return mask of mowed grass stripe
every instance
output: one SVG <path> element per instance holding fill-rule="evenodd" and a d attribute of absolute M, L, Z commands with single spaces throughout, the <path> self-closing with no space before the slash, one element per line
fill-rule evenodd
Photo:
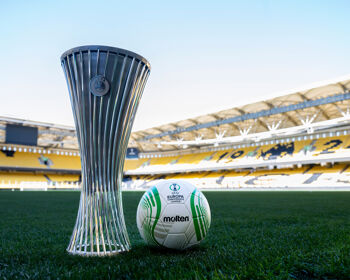
<path fill-rule="evenodd" d="M 72 233 L 79 203 L 79 192 L 16 192 L 0 191 L 0 279 L 102 279 L 106 278 L 123 279 L 350 279 L 350 193 L 346 192 L 204 192 L 211 207 L 212 223 L 207 236 L 199 248 L 182 252 L 151 249 L 145 245 L 139 235 L 135 221 L 136 211 L 142 192 L 127 192 L 123 194 L 124 210 L 127 227 L 132 244 L 132 251 L 114 257 L 100 258 L 85 258 L 68 255 L 65 251 Z"/>

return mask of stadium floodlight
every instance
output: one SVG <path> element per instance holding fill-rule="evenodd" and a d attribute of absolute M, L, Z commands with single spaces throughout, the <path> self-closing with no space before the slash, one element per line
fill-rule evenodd
<path fill-rule="evenodd" d="M 113 47 L 99 46 L 82 46 L 67 51 L 61 57 L 61 62 L 68 86 L 80 150 L 82 170 L 82 184 L 79 208 L 76 222 L 67 251 L 71 254 L 87 256 L 106 256 L 130 250 L 130 243 L 125 224 L 122 205 L 121 188 L 126 150 L 135 114 L 145 85 L 150 72 L 150 64 L 141 56 L 129 51 Z"/>

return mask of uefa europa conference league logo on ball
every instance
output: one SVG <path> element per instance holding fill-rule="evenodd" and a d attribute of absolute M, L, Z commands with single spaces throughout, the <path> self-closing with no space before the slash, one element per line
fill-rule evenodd
<path fill-rule="evenodd" d="M 180 190 L 181 187 L 177 184 L 175 182 L 173 185 L 172 183 L 169 187 L 169 189 L 175 192 Z"/>
<path fill-rule="evenodd" d="M 140 201 L 137 211 L 137 225 L 140 233 L 145 242 L 150 245 L 182 250 L 199 244 L 205 237 L 209 229 L 211 221 L 211 215 L 209 205 L 204 195 L 194 186 L 186 181 L 174 180 L 167 180 L 159 183 L 149 189 L 143 196 Z"/>
<path fill-rule="evenodd" d="M 167 195 L 167 201 L 170 202 L 183 202 L 184 200 L 184 196 L 181 194 L 179 192 L 181 188 L 178 184 L 174 183 L 170 185 L 169 188 L 172 192 L 170 195 Z"/>

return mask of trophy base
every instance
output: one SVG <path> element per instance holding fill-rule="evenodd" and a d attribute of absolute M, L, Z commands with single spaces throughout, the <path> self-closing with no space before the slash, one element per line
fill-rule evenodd
<path fill-rule="evenodd" d="M 97 256 L 101 257 L 106 256 L 111 256 L 116 255 L 130 251 L 130 246 L 129 248 L 125 248 L 119 245 L 118 247 L 122 247 L 120 249 L 110 250 L 103 250 L 103 246 L 101 244 L 99 250 L 97 250 L 97 246 L 95 244 L 93 252 L 90 247 L 90 245 L 82 245 L 77 248 L 76 249 L 76 250 L 69 249 L 65 250 L 71 255 L 76 255 L 86 257 L 93 256 Z"/>

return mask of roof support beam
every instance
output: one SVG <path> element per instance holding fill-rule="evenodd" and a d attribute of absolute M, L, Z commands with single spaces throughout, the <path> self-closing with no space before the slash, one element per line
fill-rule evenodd
<path fill-rule="evenodd" d="M 321 108 L 319 107 L 321 106 L 315 106 L 316 108 L 320 110 L 321 114 L 328 120 L 330 119 L 329 115 Z M 309 101 L 310 99 L 303 95 L 304 94 L 298 93 L 299 96 L 305 101 Z"/>
<path fill-rule="evenodd" d="M 244 114 L 244 115 L 234 117 L 211 122 L 196 125 L 184 128 L 178 128 L 174 130 L 161 133 L 160 134 L 150 135 L 144 138 L 143 140 L 149 140 L 155 138 L 159 138 L 165 136 L 178 134 L 184 132 L 188 132 L 204 128 L 212 127 L 230 123 L 239 122 L 252 119 L 257 119 L 263 117 L 267 117 L 273 115 L 282 114 L 284 113 L 322 105 L 350 99 L 350 93 L 341 93 L 343 94 L 338 94 L 321 98 L 314 100 L 310 100 L 290 105 L 277 107 L 267 110 L 262 110 L 257 112 Z"/>
<path fill-rule="evenodd" d="M 284 113 L 285 117 L 286 115 L 287 120 L 294 124 L 294 125 L 298 125 L 298 122 L 295 121 L 294 118 L 291 117 L 288 113 Z M 271 103 L 266 101 L 265 104 L 267 104 L 270 108 L 271 109 L 274 107 Z"/>

